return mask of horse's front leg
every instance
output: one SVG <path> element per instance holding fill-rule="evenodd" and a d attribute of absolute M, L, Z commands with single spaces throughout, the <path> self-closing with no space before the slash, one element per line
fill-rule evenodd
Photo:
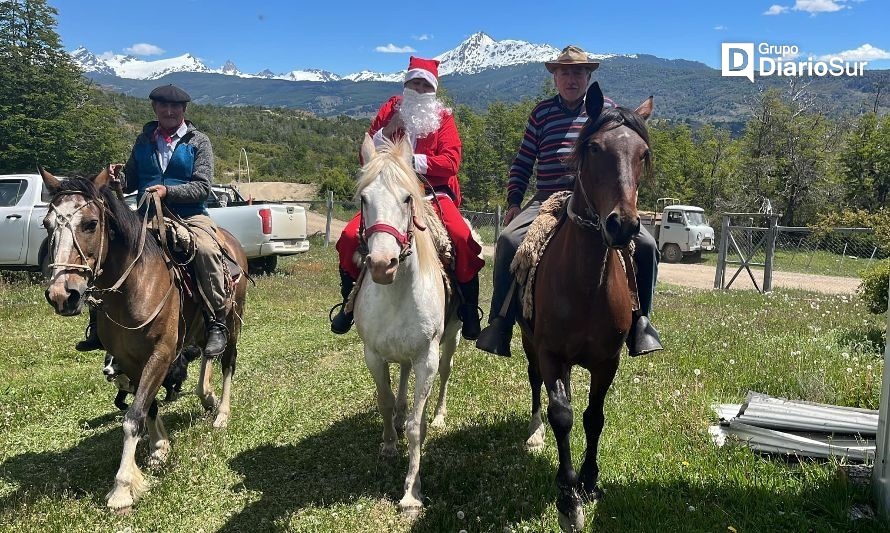
<path fill-rule="evenodd" d="M 237 350 L 236 339 L 231 338 L 229 344 L 221 359 L 223 379 L 221 399 L 217 407 L 217 413 L 213 425 L 214 428 L 224 428 L 227 426 L 231 412 L 231 402 L 232 384 L 234 373 L 236 368 Z"/>
<path fill-rule="evenodd" d="M 170 447 L 169 438 L 164 425 L 158 413 L 158 403 L 155 398 L 151 404 L 148 411 L 147 428 L 148 426 L 150 448 L 149 467 L 155 468 L 160 466 L 166 462 L 169 452 Z"/>
<path fill-rule="evenodd" d="M 404 438 L 405 434 L 405 429 L 407 418 L 407 396 L 411 367 L 411 363 L 400 363 L 399 387 L 395 402 L 395 409 L 394 422 L 395 430 L 399 439 Z"/>
<path fill-rule="evenodd" d="M 440 361 L 438 366 L 439 384 L 438 398 L 431 425 L 434 428 L 441 429 L 446 427 L 445 417 L 447 414 L 447 393 L 450 376 L 453 366 L 453 356 L 457 348 L 459 340 L 459 330 L 455 330 L 454 335 L 446 328 L 445 338 L 440 346 Z"/>
<path fill-rule="evenodd" d="M 555 354 L 538 354 L 541 358 L 541 372 L 548 395 L 548 419 L 557 444 L 559 464 L 556 479 L 558 494 L 556 504 L 559 514 L 560 527 L 565 531 L 581 531 L 584 526 L 584 516 L 581 497 L 577 489 L 578 478 L 572 464 L 570 445 L 570 433 L 573 423 L 573 414 L 569 399 L 569 391 L 564 381 L 567 370 L 562 364 L 552 362 L 559 357 Z"/>
<path fill-rule="evenodd" d="M 170 361 L 170 355 L 165 356 L 156 352 L 150 358 L 144 368 L 133 402 L 123 419 L 123 447 L 120 465 L 115 477 L 115 484 L 106 497 L 108 507 L 118 511 L 127 511 L 147 489 L 142 472 L 136 464 L 135 459 L 136 448 L 141 434 L 145 426 L 145 418 L 150 405 L 154 400 Z"/>
<path fill-rule="evenodd" d="M 539 451 L 543 449 L 544 445 L 545 428 L 542 420 L 541 411 L 541 389 L 543 384 L 543 380 L 539 369 L 537 357 L 534 351 L 534 347 L 527 337 L 523 335 L 523 345 L 528 361 L 528 376 L 532 395 L 531 416 L 528 432 L 529 435 L 526 441 L 526 449 L 530 451 Z"/>
<path fill-rule="evenodd" d="M 615 357 L 614 359 L 606 362 L 595 373 L 591 372 L 591 379 L 589 395 L 589 407 L 585 410 L 583 419 L 586 436 L 587 447 L 585 453 L 585 458 L 579 473 L 579 480 L 580 488 L 584 497 L 591 501 L 600 499 L 603 493 L 597 485 L 599 471 L 597 462 L 598 444 L 604 425 L 604 403 L 607 392 L 613 380 L 618 368 L 619 358 Z"/>
<path fill-rule="evenodd" d="M 421 491 L 421 482 L 419 473 L 422 447 L 426 434 L 427 427 L 426 418 L 426 406 L 435 378 L 435 374 L 439 364 L 439 349 L 438 342 L 434 341 L 430 347 L 428 355 L 419 357 L 414 363 L 415 379 L 414 405 L 408 421 L 406 430 L 409 449 L 409 460 L 408 469 L 405 481 L 405 492 L 398 505 L 399 509 L 406 517 L 413 519 L 418 516 L 423 507 Z"/>
<path fill-rule="evenodd" d="M 380 356 L 366 346 L 364 351 L 366 364 L 376 384 L 378 409 L 381 415 L 383 423 L 383 439 L 380 450 L 381 455 L 385 457 L 394 457 L 398 455 L 396 427 L 395 429 L 393 418 L 393 412 L 395 400 L 392 390 L 388 364 Z"/>

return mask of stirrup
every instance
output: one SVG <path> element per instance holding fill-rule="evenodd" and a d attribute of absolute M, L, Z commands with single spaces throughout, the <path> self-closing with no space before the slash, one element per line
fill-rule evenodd
<path fill-rule="evenodd" d="M 354 322 L 352 314 L 347 314 L 345 311 L 345 301 L 334 305 L 329 312 L 330 330 L 336 334 L 345 334 L 350 330 Z M 338 310 L 336 315 L 334 310 Z"/>

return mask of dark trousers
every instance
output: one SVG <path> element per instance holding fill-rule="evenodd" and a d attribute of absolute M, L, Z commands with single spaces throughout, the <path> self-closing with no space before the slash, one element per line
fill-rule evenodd
<path fill-rule="evenodd" d="M 496 244 L 493 278 L 493 291 L 489 315 L 489 321 L 499 314 L 514 324 L 516 319 L 515 306 L 512 301 L 505 311 L 504 306 L 514 278 L 509 268 L 518 247 L 541 208 L 541 205 L 553 192 L 538 192 L 514 219 L 501 231 Z M 660 255 L 656 242 L 646 229 L 641 226 L 640 233 L 634 238 L 636 245 L 634 256 L 637 269 L 636 277 L 639 293 L 641 313 L 648 316 L 651 312 Z"/>

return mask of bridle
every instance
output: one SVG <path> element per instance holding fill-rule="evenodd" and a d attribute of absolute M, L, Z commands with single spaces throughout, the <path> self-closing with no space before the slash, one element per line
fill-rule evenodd
<path fill-rule="evenodd" d="M 49 264 L 49 268 L 63 267 L 62 272 L 73 270 L 87 272 L 90 280 L 94 279 L 102 273 L 103 251 L 105 247 L 105 232 L 107 208 L 103 200 L 95 199 L 86 200 L 82 192 L 76 191 L 61 191 L 55 196 L 76 195 L 83 197 L 86 201 L 69 214 L 62 213 L 53 202 L 49 204 L 49 210 L 54 213 L 62 230 L 67 229 L 71 234 L 74 246 L 79 256 L 81 263 L 60 263 L 54 262 Z M 88 257 L 84 252 L 77 238 L 77 234 L 72 224 L 74 215 L 86 207 L 93 204 L 99 206 L 100 216 L 100 244 L 94 267 L 90 267 Z M 54 231 L 47 247 L 48 253 L 53 251 L 57 233 Z"/>
<path fill-rule="evenodd" d="M 102 300 L 92 296 L 96 293 L 117 292 L 126 280 L 141 257 L 145 248 L 145 241 L 149 225 L 149 208 L 144 210 L 138 246 L 138 253 L 116 282 L 108 288 L 101 288 L 94 285 L 95 281 L 102 273 L 102 264 L 107 252 L 106 245 L 107 219 L 113 215 L 103 200 L 96 198 L 87 200 L 83 192 L 77 191 L 59 191 L 54 196 L 74 195 L 81 196 L 86 202 L 67 215 L 59 211 L 54 202 L 50 203 L 49 208 L 62 223 L 62 229 L 67 228 L 71 233 L 74 246 L 80 257 L 81 263 L 49 263 L 50 268 L 63 267 L 62 273 L 69 270 L 88 272 L 88 284 L 85 294 L 89 303 L 97 307 L 101 307 Z M 100 241 L 99 250 L 94 267 L 89 266 L 89 260 L 78 242 L 76 233 L 72 223 L 73 215 L 92 203 L 100 206 Z M 173 291 L 175 284 L 175 276 L 171 274 L 171 283 L 160 303 L 147 319 L 139 325 L 134 327 L 124 326 L 103 311 L 108 319 L 120 327 L 131 330 L 140 329 L 154 320 L 166 303 Z M 154 201 L 155 208 L 160 210 L 160 200 L 154 192 L 146 192 L 139 201 L 137 209 L 141 208 L 147 201 Z M 56 232 L 52 234 L 48 247 L 48 253 L 53 251 Z M 165 231 L 161 225 L 161 235 Z M 172 269 L 168 261 L 168 270 Z M 161 217 L 159 210 L 156 217 Z"/>
<path fill-rule="evenodd" d="M 364 199 L 362 199 L 360 211 L 360 226 L 359 230 L 360 248 L 365 256 L 368 249 L 368 239 L 375 233 L 386 233 L 394 237 L 400 246 L 399 261 L 403 261 L 414 252 L 411 247 L 415 228 L 420 231 L 424 231 L 428 228 L 418 217 L 414 203 L 413 196 L 409 196 L 407 201 L 409 213 L 408 221 L 406 230 L 403 232 L 391 225 L 384 222 L 377 222 L 369 227 L 365 227 L 364 212 Z"/>

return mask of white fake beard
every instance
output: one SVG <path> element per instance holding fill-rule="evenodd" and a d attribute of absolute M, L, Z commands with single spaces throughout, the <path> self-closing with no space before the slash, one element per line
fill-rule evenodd
<path fill-rule="evenodd" d="M 435 93 L 421 93 L 406 87 L 403 92 L 403 98 L 399 110 L 400 115 L 404 123 L 406 132 L 417 138 L 423 138 L 438 130 L 441 124 L 441 114 L 445 109 L 444 105 L 437 99 Z"/>

